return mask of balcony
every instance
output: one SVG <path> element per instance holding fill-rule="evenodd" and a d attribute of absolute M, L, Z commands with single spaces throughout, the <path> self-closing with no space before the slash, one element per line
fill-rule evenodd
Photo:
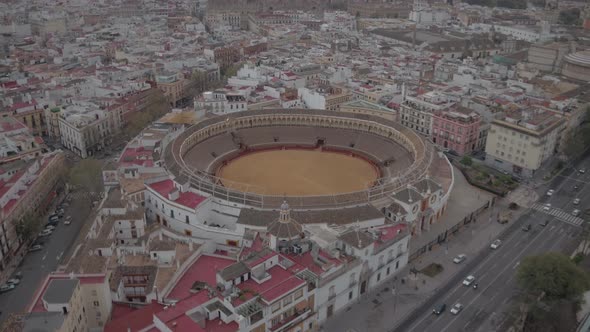
<path fill-rule="evenodd" d="M 281 331 L 285 331 L 304 320 L 310 316 L 311 311 L 312 310 L 308 307 L 300 311 L 296 311 L 293 315 L 282 320 L 277 324 L 269 328 L 269 330 L 274 332 Z"/>

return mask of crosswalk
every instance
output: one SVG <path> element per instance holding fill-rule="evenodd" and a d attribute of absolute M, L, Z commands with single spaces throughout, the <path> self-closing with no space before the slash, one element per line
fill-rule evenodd
<path fill-rule="evenodd" d="M 556 218 L 557 219 L 576 226 L 580 226 L 584 221 L 582 218 L 576 217 L 567 212 L 564 211 L 558 208 L 550 208 L 548 212 L 544 209 L 544 205 L 540 203 L 534 203 L 532 207 L 535 210 L 543 212 Z"/>

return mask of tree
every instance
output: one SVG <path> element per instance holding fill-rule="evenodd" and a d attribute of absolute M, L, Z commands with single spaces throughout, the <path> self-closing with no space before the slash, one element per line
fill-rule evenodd
<path fill-rule="evenodd" d="M 15 225 L 16 229 L 17 236 L 18 236 L 21 242 L 26 242 L 34 236 L 38 230 L 40 225 L 39 218 L 30 211 L 29 213 L 25 214 L 21 220 Z"/>
<path fill-rule="evenodd" d="M 74 186 L 80 188 L 90 194 L 91 199 L 97 197 L 103 192 L 102 171 L 102 164 L 99 160 L 88 158 L 89 159 L 84 159 L 75 164 L 71 169 L 69 175 L 69 183 Z"/>
<path fill-rule="evenodd" d="M 565 255 L 558 253 L 547 253 L 539 255 L 526 257 L 521 263 L 517 272 L 517 279 L 520 285 L 528 294 L 542 296 L 542 300 L 547 303 L 551 303 L 560 300 L 568 300 L 576 302 L 580 301 L 582 294 L 590 288 L 590 280 L 586 272 L 577 266 Z"/>
<path fill-rule="evenodd" d="M 472 166 L 473 162 L 472 158 L 468 156 L 464 156 L 461 160 L 460 163 L 466 166 Z"/>

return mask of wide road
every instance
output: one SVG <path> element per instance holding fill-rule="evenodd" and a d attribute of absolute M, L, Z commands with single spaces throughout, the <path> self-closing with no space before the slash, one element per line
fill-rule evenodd
<path fill-rule="evenodd" d="M 72 215 L 72 223 L 69 225 L 64 225 L 62 220 L 51 235 L 42 239 L 44 245 L 43 250 L 27 253 L 17 271 L 21 271 L 23 276 L 21 282 L 14 290 L 0 295 L 0 324 L 7 318 L 10 313 L 22 312 L 30 302 L 37 288 L 45 277 L 62 263 L 62 258 L 66 252 L 72 245 L 89 214 L 91 209 L 87 199 L 75 197 L 75 192 L 71 194 L 73 198 L 70 206 L 66 208 L 64 216 Z M 48 220 L 44 217 L 43 224 Z"/>
<path fill-rule="evenodd" d="M 577 208 L 583 212 L 584 207 L 590 206 L 590 175 L 588 171 L 582 174 L 578 171 L 581 167 L 590 170 L 590 158 L 585 158 L 574 166 L 570 166 L 550 183 L 536 188 L 540 196 L 539 202 L 525 212 L 505 234 L 500 248 L 484 251 L 473 261 L 469 261 L 465 268 L 434 296 L 397 326 L 396 331 L 435 331 L 439 332 L 450 331 L 501 331 L 506 329 L 505 323 L 509 318 L 508 314 L 515 312 L 514 300 L 520 293 L 515 279 L 518 266 L 524 257 L 547 252 L 561 252 L 571 250 L 571 245 L 580 231 L 581 219 L 573 217 L 570 213 Z M 479 285 L 478 290 L 462 285 L 462 279 L 472 274 Z M 433 306 L 445 303 L 447 307 L 445 312 L 438 316 L 432 313 Z M 450 314 L 450 309 L 456 303 L 463 303 L 464 309 L 457 315 Z M 549 212 L 542 209 L 544 203 L 550 203 L 552 208 Z M 533 228 L 526 233 L 521 227 L 529 223 Z M 548 226 L 544 227 L 538 225 L 545 220 L 549 220 Z M 580 198 L 581 202 L 577 206 L 572 203 L 575 198 Z M 551 196 L 545 195 L 548 189 L 556 190 Z"/>

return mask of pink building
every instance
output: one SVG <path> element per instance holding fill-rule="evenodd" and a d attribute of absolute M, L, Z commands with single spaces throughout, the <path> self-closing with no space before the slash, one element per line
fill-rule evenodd
<path fill-rule="evenodd" d="M 479 115 L 473 111 L 462 107 L 455 107 L 447 110 L 435 111 L 432 117 L 432 141 L 443 148 L 453 150 L 460 155 L 468 154 L 475 150 L 477 145 L 481 119 Z"/>

